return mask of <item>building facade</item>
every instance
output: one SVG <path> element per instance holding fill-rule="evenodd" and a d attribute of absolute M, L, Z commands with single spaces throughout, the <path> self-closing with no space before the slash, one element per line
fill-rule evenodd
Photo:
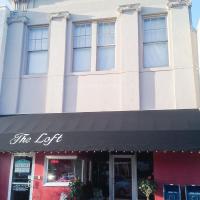
<path fill-rule="evenodd" d="M 197 26 L 197 41 L 198 51 L 197 49 L 198 55 L 198 65 L 200 62 L 200 21 L 199 19 Z"/>
<path fill-rule="evenodd" d="M 84 182 L 91 182 L 103 195 L 102 199 L 119 200 L 126 199 L 133 200 L 146 198 L 138 189 L 139 179 L 151 177 L 158 184 L 157 191 L 151 197 L 157 200 L 175 198 L 190 198 L 192 192 L 198 196 L 200 181 L 199 169 L 200 165 L 199 142 L 200 119 L 199 106 L 199 72 L 197 64 L 196 47 L 190 19 L 190 10 L 191 2 L 187 0 L 91 0 L 18 0 L 12 2 L 16 9 L 12 12 L 2 11 L 4 26 L 0 26 L 0 46 L 2 50 L 0 54 L 0 139 L 0 200 L 58 200 L 62 193 L 68 191 L 69 182 L 78 177 Z M 170 192 L 175 195 L 170 197 Z"/>

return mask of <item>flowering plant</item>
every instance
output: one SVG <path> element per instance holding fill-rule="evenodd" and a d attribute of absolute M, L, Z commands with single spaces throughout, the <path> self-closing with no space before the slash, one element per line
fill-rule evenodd
<path fill-rule="evenodd" d="M 147 178 L 149 179 L 143 179 L 139 180 L 138 187 L 139 185 L 139 190 L 145 195 L 147 200 L 149 200 L 151 194 L 155 192 L 157 187 L 155 182 L 153 182 L 155 181 L 150 178 L 152 177 Z"/>
<path fill-rule="evenodd" d="M 74 181 L 69 183 L 69 184 L 70 191 L 69 196 L 71 200 L 77 199 L 76 200 L 80 199 L 82 186 L 83 185 L 81 181 L 79 180 L 81 179 L 75 179 Z"/>

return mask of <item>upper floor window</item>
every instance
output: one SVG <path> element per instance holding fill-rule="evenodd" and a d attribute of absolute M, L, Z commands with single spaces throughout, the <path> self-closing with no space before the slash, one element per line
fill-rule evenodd
<path fill-rule="evenodd" d="M 105 21 L 107 22 L 100 22 L 86 23 L 74 24 L 73 39 L 73 72 L 94 71 L 109 70 L 115 68 L 115 22 Z"/>
<path fill-rule="evenodd" d="M 48 27 L 31 27 L 30 29 L 29 27 L 28 44 L 28 63 L 27 74 L 38 74 L 47 73 L 48 59 Z"/>
<path fill-rule="evenodd" d="M 89 71 L 91 67 L 91 24 L 87 23 L 88 24 L 76 24 L 74 28 L 73 43 L 73 49 L 74 47 L 73 54 L 74 52 L 73 59 L 73 71 Z"/>
<path fill-rule="evenodd" d="M 144 42 L 143 46 L 144 52 L 144 67 L 148 68 L 149 67 L 157 67 L 168 66 L 168 43 L 167 30 L 167 26 L 166 17 L 164 16 L 158 16 L 160 17 L 155 17 L 145 18 L 144 21 Z"/>
<path fill-rule="evenodd" d="M 103 22 L 98 24 L 98 28 L 97 49 L 97 70 L 106 70 L 114 68 L 115 64 L 115 24 L 114 22 L 108 23 L 110 22 Z"/>

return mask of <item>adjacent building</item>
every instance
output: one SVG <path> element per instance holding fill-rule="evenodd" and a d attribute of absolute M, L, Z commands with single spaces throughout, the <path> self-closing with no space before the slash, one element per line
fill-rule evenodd
<path fill-rule="evenodd" d="M 199 77 L 195 40 L 190 18 L 191 1 L 186 0 L 64 0 L 14 0 L 13 4 L 16 10 L 10 12 L 5 8 L 0 8 L 4 10 L 3 26 L 0 27 L 0 90 L 0 200 L 58 200 L 63 192 L 67 192 L 69 183 L 77 177 L 84 183 L 91 182 L 103 195 L 103 199 L 116 200 L 133 200 L 145 198 L 138 189 L 138 180 L 143 179 L 154 179 L 158 186 L 156 193 L 150 197 L 157 200 L 173 198 L 190 198 L 192 194 L 199 195 L 200 175 L 200 146 Z"/>

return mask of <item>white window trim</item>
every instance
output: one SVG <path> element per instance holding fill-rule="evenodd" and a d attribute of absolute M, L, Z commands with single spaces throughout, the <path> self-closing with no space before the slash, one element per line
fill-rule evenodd
<path fill-rule="evenodd" d="M 169 18 L 168 13 L 164 12 L 164 13 L 147 14 L 141 15 L 139 24 L 140 30 L 140 65 L 140 72 L 144 72 L 165 71 L 170 71 L 172 70 L 171 61 L 171 51 L 170 35 Z M 144 19 L 153 18 L 158 18 L 161 17 L 165 17 L 166 19 L 167 36 L 168 50 L 168 65 L 164 66 L 152 67 L 144 67 L 144 28 L 143 30 L 144 24 Z"/>
<path fill-rule="evenodd" d="M 73 42 L 71 44 L 71 54 L 70 71 L 66 74 L 69 75 L 85 75 L 100 74 L 117 73 L 119 70 L 117 66 L 117 24 L 117 18 L 115 17 L 111 17 L 109 18 L 96 19 L 84 20 L 80 20 L 76 21 L 76 20 L 71 21 L 72 25 L 71 31 L 72 31 L 71 37 L 71 41 L 73 41 L 73 33 L 75 24 L 81 24 L 90 23 L 91 25 L 91 64 L 90 71 L 78 72 L 80 71 L 73 71 L 73 58 L 74 54 L 73 49 L 74 49 Z M 114 68 L 106 70 L 97 70 L 97 48 L 98 48 L 97 44 L 97 40 L 98 34 L 97 36 L 98 23 L 102 23 L 100 22 L 114 22 L 115 24 L 115 64 Z"/>
<path fill-rule="evenodd" d="M 44 186 L 57 186 L 55 187 L 62 186 L 69 186 L 69 183 L 71 182 L 54 182 L 48 183 L 47 180 L 48 164 L 48 160 L 51 159 L 69 160 L 77 160 L 78 157 L 76 156 L 45 156 L 44 171 L 43 187 Z M 83 159 L 82 161 L 82 169 L 83 167 Z"/>
<path fill-rule="evenodd" d="M 49 24 L 40 24 L 38 25 L 28 25 L 26 29 L 26 33 L 25 48 L 25 56 L 24 56 L 25 58 L 23 62 L 24 62 L 24 67 L 23 67 L 24 69 L 23 70 L 22 77 L 27 77 L 27 78 L 31 77 L 35 78 L 34 77 L 46 76 L 48 74 L 49 62 L 49 57 L 50 41 L 50 28 Z M 47 52 L 47 72 L 45 73 L 28 73 L 29 67 L 29 57 L 28 59 L 29 51 L 29 30 L 31 29 L 35 29 L 39 28 L 37 29 L 42 28 L 47 28 L 48 30 L 48 49 L 46 50 Z"/>
<path fill-rule="evenodd" d="M 34 172 L 35 166 L 35 153 L 31 152 L 29 153 L 13 153 L 11 156 L 10 172 L 9 178 L 8 189 L 8 193 L 7 200 L 10 200 L 11 196 L 12 181 L 13 175 L 13 171 L 14 157 L 17 156 L 25 156 L 32 157 L 32 166 L 31 171 L 32 169 L 31 178 L 31 186 L 30 190 L 29 199 L 32 199 L 33 189 L 34 182 L 33 184 L 34 179 L 34 175 L 35 171 Z"/>

